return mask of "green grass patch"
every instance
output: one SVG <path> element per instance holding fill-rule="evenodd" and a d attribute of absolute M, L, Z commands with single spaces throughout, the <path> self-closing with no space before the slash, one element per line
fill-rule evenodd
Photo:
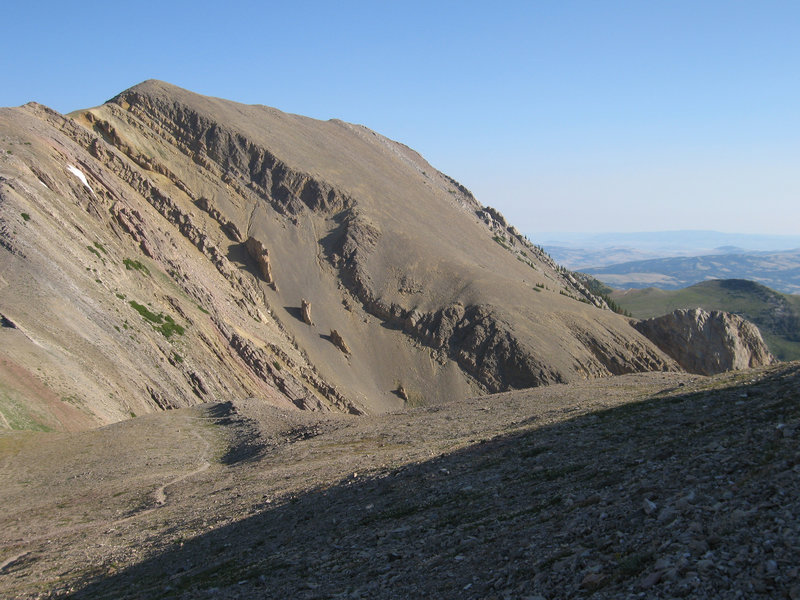
<path fill-rule="evenodd" d="M 161 597 L 165 598 L 183 597 L 187 592 L 223 588 L 244 581 L 256 580 L 265 573 L 282 573 L 292 566 L 279 555 L 268 556 L 254 564 L 243 563 L 234 558 L 227 558 L 216 564 L 205 568 L 194 570 L 175 581 L 174 587 Z M 218 554 L 225 552 L 223 547 Z"/>
<path fill-rule="evenodd" d="M 149 269 L 143 264 L 139 261 L 134 259 L 124 258 L 123 263 L 127 270 L 137 270 L 149 276 L 150 274 Z"/>
<path fill-rule="evenodd" d="M 24 212 L 22 214 L 21 212 L 21 217 L 22 217 L 24 221 L 28 222 L 31 218 L 29 214 Z"/>
<path fill-rule="evenodd" d="M 106 249 L 104 247 L 100 242 L 95 241 L 94 243 L 93 241 L 93 246 L 102 252 L 102 253 L 107 255 L 108 253 Z"/>
<path fill-rule="evenodd" d="M 98 250 L 94 247 L 94 246 L 90 245 L 86 247 L 90 252 L 97 256 L 100 260 L 104 262 L 104 260 L 102 256 Z"/>
<path fill-rule="evenodd" d="M 18 398 L 16 393 L 0 389 L 0 411 L 11 429 L 14 430 L 21 430 L 47 432 L 52 431 L 52 428 L 45 424 L 32 412 L 23 399 Z"/>
<path fill-rule="evenodd" d="M 129 303 L 131 307 L 139 313 L 142 317 L 151 322 L 155 324 L 160 324 L 164 322 L 164 318 L 163 313 L 159 314 L 155 313 L 151 311 L 145 306 L 140 304 L 135 301 L 131 300 Z"/>
<path fill-rule="evenodd" d="M 174 320 L 168 315 L 164 315 L 165 322 L 158 328 L 157 328 L 165 337 L 169 338 L 174 334 L 183 335 L 185 331 L 184 327 L 174 322 Z"/>
<path fill-rule="evenodd" d="M 186 332 L 184 327 L 176 323 L 172 317 L 163 313 L 155 313 L 145 306 L 140 304 L 132 300 L 128 304 L 135 310 L 146 320 L 150 322 L 154 328 L 167 338 L 169 338 L 174 334 L 182 335 Z"/>
<path fill-rule="evenodd" d="M 498 235 L 496 235 L 492 237 L 494 241 L 503 247 L 507 250 L 511 250 L 511 247 L 507 244 L 505 239 Z"/>

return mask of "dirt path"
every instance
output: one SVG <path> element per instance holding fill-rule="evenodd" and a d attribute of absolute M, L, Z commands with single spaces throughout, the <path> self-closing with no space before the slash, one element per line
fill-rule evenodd
<path fill-rule="evenodd" d="M 0 412 L 0 419 L 2 422 L 4 428 L 9 430 L 12 429 L 10 424 L 1 410 Z"/>
<path fill-rule="evenodd" d="M 201 436 L 198 432 L 194 431 L 193 435 L 199 439 L 204 445 L 200 466 L 189 472 L 182 474 L 156 489 L 153 494 L 155 501 L 158 506 L 164 505 L 167 502 L 166 489 L 200 473 L 208 469 L 211 465 L 208 459 L 209 457 L 211 445 L 206 439 Z"/>
<path fill-rule="evenodd" d="M 77 451 L 78 457 L 71 462 L 101 480 L 112 480 L 108 487 L 92 489 L 92 484 L 82 483 L 81 472 L 51 474 L 47 466 L 39 473 L 26 467 L 22 476 L 19 463 L 37 444 L 22 445 L 15 455 L 5 456 L 2 465 L 5 481 L 13 487 L 41 486 L 46 491 L 36 492 L 29 502 L 31 525 L 18 527 L 20 519 L 8 515 L 0 541 L 0 572 L 15 571 L 22 562 L 35 561 L 50 548 L 73 545 L 77 539 L 90 539 L 116 531 L 120 525 L 142 519 L 170 505 L 170 488 L 211 468 L 212 451 L 211 430 L 197 423 L 213 423 L 215 418 L 173 414 L 172 425 L 167 431 L 184 431 L 183 443 L 177 445 L 188 450 L 183 456 L 168 447 L 176 443 L 157 438 L 167 446 L 162 448 L 129 448 L 130 455 L 151 453 L 151 460 L 158 462 L 168 459 L 175 463 L 175 468 L 166 482 L 145 493 L 151 500 L 147 508 L 136 509 L 148 480 L 146 473 L 142 479 L 127 480 L 124 460 L 111 451 L 105 459 L 95 457 L 96 462 L 88 464 L 80 458 L 85 449 Z M 159 431 L 149 427 L 146 419 L 119 425 L 133 432 L 109 436 L 121 441 L 132 437 L 152 443 Z M 24 512 L 18 491 L 7 506 Z M 51 485 L 71 480 L 76 482 L 63 489 Z M 46 453 L 37 459 L 47 465 L 52 458 Z M 106 518 L 114 512 L 128 514 L 120 518 Z M 186 445 L 187 439 L 197 439 L 199 444 Z M 68 462 L 71 452 L 66 450 L 63 454 Z M 90 440 L 76 445 L 94 445 Z M 92 496 L 88 502 L 82 498 L 87 494 Z M 60 450 L 56 447 L 53 452 L 57 457 Z M 106 446 L 108 440 L 103 440 L 99 445 Z M 80 512 L 86 516 L 78 519 Z M 95 436 L 87 435 L 87 441 Z M 53 499 L 54 507 L 47 498 Z M 121 485 L 125 492 L 118 491 Z"/>

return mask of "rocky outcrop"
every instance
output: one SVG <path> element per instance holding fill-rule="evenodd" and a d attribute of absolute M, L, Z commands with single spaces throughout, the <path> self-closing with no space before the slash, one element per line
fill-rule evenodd
<path fill-rule="evenodd" d="M 144 125 L 161 136 L 191 159 L 195 164 L 226 183 L 238 196 L 247 197 L 250 191 L 268 201 L 279 214 L 295 216 L 307 208 L 313 211 L 324 212 L 340 210 L 351 204 L 351 199 L 337 188 L 306 173 L 293 169 L 270 151 L 250 139 L 245 135 L 208 116 L 194 111 L 170 98 L 147 93 L 146 89 L 132 88 L 118 95 L 107 103 L 116 117 L 121 117 L 134 127 Z M 137 154 L 131 150 L 109 124 L 94 116 L 92 120 L 95 128 L 102 133 L 107 141 L 121 150 L 144 168 L 152 169 L 152 159 L 144 164 Z"/>
<path fill-rule="evenodd" d="M 768 350 L 757 327 L 739 316 L 721 311 L 709 312 L 698 308 L 689 310 L 681 309 L 664 316 L 640 321 L 634 324 L 635 328 L 656 344 L 660 349 L 673 358 L 685 369 L 690 372 L 706 375 L 773 364 L 776 360 Z"/>
<path fill-rule="evenodd" d="M 268 251 L 261 241 L 253 237 L 249 237 L 246 242 L 246 247 L 249 254 L 255 261 L 259 268 L 260 273 L 265 282 L 270 285 L 275 285 L 272 273 L 270 259 Z"/>
<path fill-rule="evenodd" d="M 345 354 L 350 356 L 351 351 L 341 335 L 336 329 L 332 329 L 330 333 L 330 341 Z"/>
<path fill-rule="evenodd" d="M 231 221 L 214 206 L 208 198 L 200 197 L 196 203 L 199 208 L 209 214 L 214 220 L 218 222 L 222 229 L 230 239 L 236 242 L 242 242 L 242 235 L 236 224 Z"/>
<path fill-rule="evenodd" d="M 302 320 L 308 325 L 314 325 L 311 314 L 311 302 L 301 298 L 301 312 Z"/>

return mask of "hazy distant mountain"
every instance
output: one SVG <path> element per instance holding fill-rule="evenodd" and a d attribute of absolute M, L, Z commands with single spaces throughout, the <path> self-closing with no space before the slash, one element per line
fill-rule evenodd
<path fill-rule="evenodd" d="M 734 234 L 711 231 L 700 231 L 688 230 L 632 233 L 606 233 L 598 234 L 576 233 L 539 233 L 529 235 L 530 239 L 542 247 L 558 262 L 573 270 L 577 270 L 648 259 L 684 256 L 693 256 L 790 250 L 800 248 L 800 236 L 747 234 Z"/>
<path fill-rule="evenodd" d="M 703 281 L 715 279 L 745 279 L 757 282 L 784 293 L 800 293 L 800 249 L 780 252 L 753 252 L 741 254 L 716 254 L 703 256 L 675 257 L 637 261 L 608 265 L 601 267 L 580 269 L 614 288 L 638 288 L 655 287 L 665 289 L 678 289 Z"/>

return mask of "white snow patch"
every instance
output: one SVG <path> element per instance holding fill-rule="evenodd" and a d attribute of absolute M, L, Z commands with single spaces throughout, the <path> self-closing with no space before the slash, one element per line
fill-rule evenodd
<path fill-rule="evenodd" d="M 90 192 L 94 193 L 85 175 L 81 170 L 76 167 L 72 165 L 67 165 L 67 170 L 74 174 L 74 175 L 80 179 L 83 184 Z"/>
<path fill-rule="evenodd" d="M 50 189 L 43 181 L 39 180 L 40 184 L 49 190 Z"/>

